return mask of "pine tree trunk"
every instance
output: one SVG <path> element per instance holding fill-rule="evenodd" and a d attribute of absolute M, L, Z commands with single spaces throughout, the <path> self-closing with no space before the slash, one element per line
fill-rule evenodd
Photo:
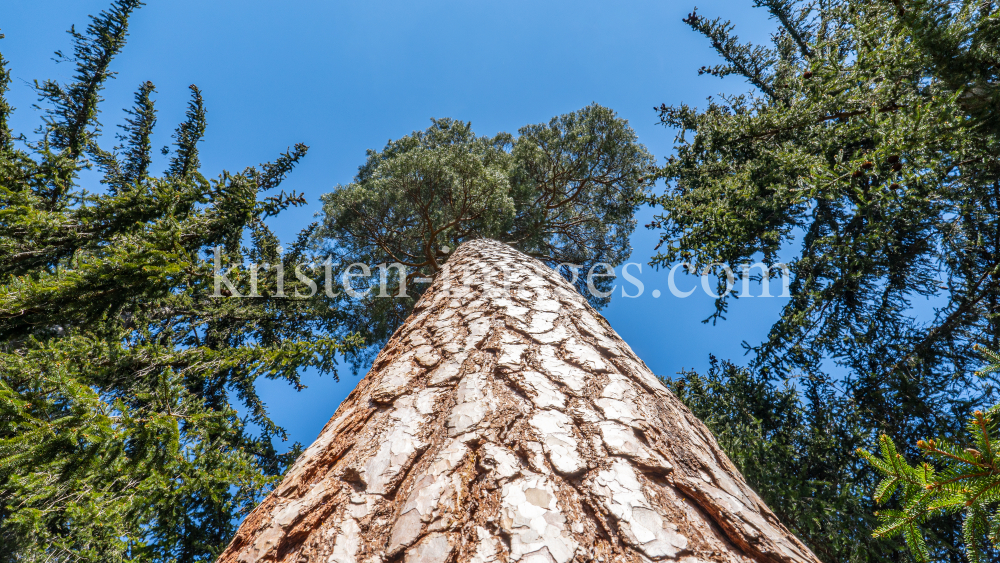
<path fill-rule="evenodd" d="M 244 522 L 219 562 L 426 563 L 465 562 L 640 562 L 647 561 L 818 562 L 817 558 L 782 525 L 746 483 L 703 424 L 667 390 L 608 325 L 565 280 L 544 265 L 498 242 L 483 240 L 463 244 L 374 362 L 374 366 L 271 495 Z"/>

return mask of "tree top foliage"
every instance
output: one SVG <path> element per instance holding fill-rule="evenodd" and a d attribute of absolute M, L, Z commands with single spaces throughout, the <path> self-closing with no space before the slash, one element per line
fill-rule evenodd
<path fill-rule="evenodd" d="M 414 279 L 434 276 L 450 251 L 466 240 L 485 237 L 503 241 L 556 267 L 564 263 L 563 272 L 583 291 L 587 272 L 595 263 L 621 264 L 630 254 L 629 236 L 635 228 L 634 210 L 648 197 L 654 176 L 654 161 L 626 122 L 609 109 L 595 104 L 544 123 L 522 127 L 516 136 L 504 132 L 492 137 L 476 136 L 468 122 L 437 118 L 429 128 L 390 142 L 380 151 L 370 150 L 354 181 L 323 196 L 323 220 L 315 236 L 320 249 L 333 255 L 342 265 L 357 262 L 369 265 L 397 262 L 408 267 L 409 279 L 392 278 L 388 286 L 394 296 L 403 280 L 408 294 L 418 297 L 423 287 L 414 285 Z M 412 309 L 413 299 L 373 299 L 349 305 L 359 325 L 350 328 L 366 335 L 373 344 L 384 341 Z M 602 306 L 608 300 L 584 291 L 595 306 Z"/>

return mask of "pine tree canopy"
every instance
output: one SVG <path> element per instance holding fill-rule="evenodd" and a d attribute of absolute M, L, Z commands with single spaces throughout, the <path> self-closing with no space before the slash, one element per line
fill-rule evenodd
<path fill-rule="evenodd" d="M 126 44 L 129 19 L 142 3 L 136 0 L 119 0 L 92 20 L 85 33 L 71 32 L 74 54 L 66 57 L 77 69 L 69 85 L 46 80 L 35 87 L 48 112 L 35 140 L 8 130 L 11 108 L 3 98 L 11 76 L 0 56 L 0 561 L 165 561 L 175 562 L 212 561 L 227 543 L 238 520 L 258 503 L 299 450 L 279 456 L 273 443 L 285 433 L 271 421 L 254 385 L 259 377 L 283 379 L 300 388 L 299 373 L 307 367 L 335 375 L 335 358 L 357 343 L 331 336 L 339 323 L 335 311 L 274 294 L 275 268 L 259 272 L 262 298 L 213 299 L 214 248 L 223 247 L 225 272 L 239 292 L 249 292 L 244 262 L 297 264 L 309 239 L 305 235 L 283 255 L 264 219 L 304 200 L 297 194 L 263 195 L 276 188 L 308 150 L 300 144 L 267 164 L 209 178 L 199 170 L 198 147 L 206 131 L 204 100 L 194 85 L 186 119 L 176 130 L 168 171 L 158 177 L 151 171 L 150 136 L 156 122 L 153 83 L 141 84 L 113 149 L 101 149 L 98 120 L 102 86 L 112 77 L 111 62 Z M 94 193 L 81 186 L 81 173 L 96 166 L 107 189 Z"/>
<path fill-rule="evenodd" d="M 487 237 L 505 242 L 560 269 L 597 306 L 605 305 L 612 278 L 591 277 L 599 293 L 585 291 L 588 271 L 598 263 L 621 264 L 631 252 L 629 238 L 635 227 L 634 211 L 648 196 L 654 173 L 654 161 L 629 126 L 610 109 L 594 104 L 578 111 L 551 119 L 550 123 L 524 126 L 516 137 L 503 132 L 493 137 L 476 136 L 469 123 L 448 119 L 433 120 L 430 128 L 388 143 L 382 151 L 370 150 L 354 181 L 324 196 L 323 220 L 316 237 L 321 248 L 344 266 L 355 262 L 369 265 L 398 263 L 406 266 L 409 278 L 400 279 L 398 269 L 386 269 L 386 291 L 395 296 L 404 282 L 408 298 L 378 299 L 373 291 L 368 298 L 342 303 L 340 308 L 353 310 L 357 325 L 344 325 L 366 336 L 366 342 L 381 344 L 405 318 L 425 287 L 417 278 L 431 279 L 451 250 L 466 240 Z"/>
<path fill-rule="evenodd" d="M 677 131 L 676 153 L 662 170 L 668 189 L 652 199 L 662 210 L 651 226 L 663 233 L 653 263 L 664 268 L 687 262 L 699 273 L 713 264 L 775 263 L 785 256 L 792 276 L 791 297 L 763 344 L 749 347 L 752 376 L 717 371 L 712 394 L 718 420 L 739 412 L 740 377 L 765 377 L 775 386 L 790 377 L 803 402 L 801 414 L 785 421 L 756 417 L 785 429 L 763 439 L 787 442 L 785 453 L 764 461 L 748 458 L 748 440 L 762 430 L 751 425 L 732 457 L 771 467 L 745 472 L 758 475 L 756 485 L 776 512 L 797 515 L 786 519 L 824 561 L 899 560 L 898 542 L 868 537 L 876 525 L 863 509 L 874 497 L 877 475 L 851 451 L 884 435 L 915 456 L 917 439 L 960 436 L 971 411 L 995 403 L 995 377 L 975 378 L 981 360 L 973 350 L 975 343 L 995 350 L 1000 342 L 1000 83 L 1000 16 L 993 1 L 834 1 L 755 0 L 779 26 L 769 45 L 751 45 L 737 38 L 733 23 L 692 12 L 684 21 L 709 41 L 723 61 L 700 69 L 702 75 L 744 77 L 751 90 L 710 100 L 701 110 L 688 105 L 658 107 L 663 125 Z M 935 560 L 962 561 L 960 515 L 938 515 L 927 521 L 928 549 Z M 719 298 L 710 320 L 723 318 L 736 295 Z M 766 412 L 780 396 L 761 395 L 751 412 Z"/>

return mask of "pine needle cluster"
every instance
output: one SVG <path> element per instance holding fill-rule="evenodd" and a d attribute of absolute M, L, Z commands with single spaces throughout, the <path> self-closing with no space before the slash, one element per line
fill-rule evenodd
<path fill-rule="evenodd" d="M 962 537 L 967 559 L 972 563 L 995 560 L 1000 553 L 1000 404 L 984 411 L 976 410 L 966 425 L 965 441 L 945 439 L 926 439 L 917 442 L 917 447 L 927 462 L 910 466 L 889 436 L 882 435 L 879 440 L 879 456 L 859 448 L 859 453 L 884 476 L 875 492 L 875 500 L 882 505 L 896 500 L 899 507 L 882 509 L 876 513 L 882 523 L 872 535 L 887 538 L 902 536 L 914 557 L 921 562 L 933 560 L 922 527 L 929 515 L 937 513 L 959 514 L 962 518 Z M 1000 370 L 1000 355 L 983 348 L 982 352 L 991 363 L 979 373 L 986 374 Z"/>

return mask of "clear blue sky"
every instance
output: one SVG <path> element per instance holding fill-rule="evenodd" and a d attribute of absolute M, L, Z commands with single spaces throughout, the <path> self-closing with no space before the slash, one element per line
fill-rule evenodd
<path fill-rule="evenodd" d="M 305 192 L 310 205 L 281 215 L 271 224 L 286 242 L 319 211 L 318 196 L 351 179 L 368 148 L 381 148 L 386 141 L 426 127 L 433 116 L 470 120 L 478 133 L 515 132 L 521 125 L 540 122 L 594 102 L 611 107 L 628 120 L 646 146 L 660 159 L 672 153 L 674 133 L 658 125 L 653 106 L 684 102 L 703 107 L 707 96 L 748 89 L 741 80 L 697 76 L 698 67 L 720 62 L 706 41 L 680 21 L 694 6 L 694 1 L 436 1 L 339 2 L 328 0 L 151 0 L 133 19 L 129 44 L 114 66 L 119 73 L 106 92 L 102 123 L 113 133 L 140 82 L 151 79 L 158 88 L 159 127 L 153 147 L 170 144 L 170 133 L 183 117 L 189 84 L 197 84 L 205 93 L 209 127 L 201 151 L 204 173 L 211 175 L 266 161 L 298 141 L 311 146 L 310 154 L 283 187 Z M 667 292 L 666 272 L 655 273 L 643 265 L 644 296 L 631 300 L 617 294 L 603 314 L 656 374 L 671 375 L 683 368 L 705 368 L 710 353 L 743 361 L 742 340 L 758 343 L 776 318 L 783 300 L 754 298 L 735 302 L 728 320 L 715 326 L 700 323 L 712 310 L 712 300 L 699 291 L 683 300 Z M 0 19 L 0 50 L 9 61 L 14 79 L 9 99 L 18 108 L 12 121 L 16 131 L 33 131 L 39 123 L 31 80 L 70 78 L 72 67 L 51 62 L 53 50 L 71 48 L 65 31 L 74 23 L 80 28 L 110 2 L 103 0 L 5 0 Z M 288 429 L 293 440 L 309 444 L 359 379 L 345 372 L 339 381 L 307 375 L 308 389 L 298 394 L 284 383 L 262 382 L 260 388 L 277 422 Z M 764 43 L 775 28 L 762 9 L 752 9 L 752 0 L 699 1 L 699 14 L 733 19 L 741 38 Z M 652 214 L 644 208 L 633 240 L 632 262 L 647 263 L 658 234 L 641 228 Z M 680 278 L 681 287 L 693 287 L 697 280 Z M 650 294 L 656 287 L 664 293 L 656 300 Z"/>

